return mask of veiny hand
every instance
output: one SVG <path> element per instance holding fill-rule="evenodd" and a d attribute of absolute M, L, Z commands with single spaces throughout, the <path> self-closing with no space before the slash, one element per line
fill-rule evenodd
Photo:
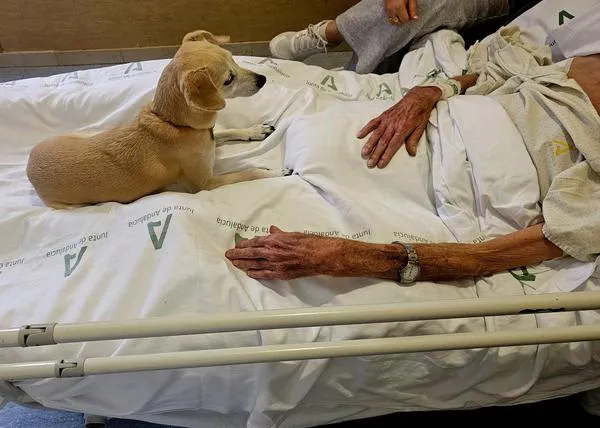
<path fill-rule="evenodd" d="M 385 168 L 402 145 L 405 144 L 409 155 L 415 156 L 419 140 L 425 131 L 432 111 L 441 97 L 442 93 L 440 89 L 435 87 L 414 87 L 396 104 L 377 117 L 368 122 L 359 132 L 357 138 L 362 139 L 372 132 L 370 137 L 363 147 L 361 154 L 364 159 L 368 159 L 367 165 L 370 169 L 374 167 Z"/>
<path fill-rule="evenodd" d="M 295 232 L 285 232 L 275 226 L 271 226 L 269 235 L 242 241 L 234 248 L 226 251 L 225 256 L 238 268 L 246 272 L 248 276 L 255 279 L 278 280 L 286 280 L 315 275 L 335 275 L 339 272 L 341 259 L 343 255 L 343 249 L 344 240 L 339 238 L 330 238 Z"/>
<path fill-rule="evenodd" d="M 386 11 L 388 16 L 391 21 L 398 24 L 402 23 L 406 23 L 412 20 L 418 19 L 417 6 L 417 0 L 385 0 L 385 5 Z"/>

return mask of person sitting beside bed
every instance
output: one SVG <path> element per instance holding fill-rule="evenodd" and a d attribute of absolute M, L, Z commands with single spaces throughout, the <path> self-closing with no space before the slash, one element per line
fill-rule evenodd
<path fill-rule="evenodd" d="M 441 28 L 451 28 L 461 33 L 466 40 L 475 40 L 483 34 L 490 34 L 539 2 L 541 0 L 362 0 L 335 18 L 309 25 L 305 30 L 284 32 L 273 38 L 270 43 L 270 50 L 273 57 L 288 60 L 303 60 L 315 54 L 326 52 L 328 48 L 334 48 L 346 40 L 353 52 L 353 56 L 346 68 L 359 74 L 396 72 L 402 56 L 410 47 L 410 43 Z"/>
<path fill-rule="evenodd" d="M 272 225 L 269 235 L 244 241 L 225 253 L 226 258 L 253 279 L 284 280 L 316 275 L 327 275 L 337 277 L 368 277 L 410 283 L 417 281 L 444 281 L 489 275 L 566 256 L 585 262 L 594 261 L 600 254 L 600 95 L 600 54 L 575 57 L 552 64 L 549 46 L 527 48 L 520 42 L 518 28 L 503 28 L 488 44 L 481 43 L 471 54 L 469 74 L 451 79 L 435 79 L 413 88 L 395 105 L 367 124 L 359 133 L 359 139 L 371 135 L 363 147 L 362 154 L 370 167 L 385 168 L 402 145 L 413 156 L 435 105 L 439 102 L 457 94 L 490 96 L 500 103 L 519 131 L 537 171 L 543 220 L 538 224 L 480 243 L 370 243 L 340 238 L 331 238 L 284 231 Z M 555 141 L 562 141 L 567 150 L 556 151 Z"/>

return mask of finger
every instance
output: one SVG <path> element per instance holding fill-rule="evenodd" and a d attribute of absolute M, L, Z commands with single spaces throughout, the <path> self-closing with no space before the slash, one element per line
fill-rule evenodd
<path fill-rule="evenodd" d="M 283 230 L 280 229 L 274 225 L 271 225 L 269 230 L 271 234 L 276 233 L 283 233 Z"/>
<path fill-rule="evenodd" d="M 367 164 L 368 167 L 371 168 L 375 167 L 378 163 L 382 155 L 385 151 L 386 150 L 389 143 L 390 142 L 384 142 L 380 140 L 368 161 Z"/>
<path fill-rule="evenodd" d="M 268 254 L 268 250 L 264 247 L 253 247 L 249 248 L 240 248 L 230 249 L 225 252 L 225 257 L 232 261 L 236 260 L 245 259 L 267 259 Z"/>
<path fill-rule="evenodd" d="M 261 280 L 280 280 L 285 279 L 285 276 L 281 273 L 276 272 L 271 270 L 250 270 L 246 272 L 248 276 L 254 279 Z"/>
<path fill-rule="evenodd" d="M 362 148 L 361 155 L 365 159 L 369 157 L 374 149 L 378 144 L 380 138 L 383 132 L 384 131 L 380 128 L 379 128 L 374 131 L 369 139 Z"/>
<path fill-rule="evenodd" d="M 399 18 L 400 22 L 405 23 L 410 21 L 406 0 L 403 0 L 397 7 L 395 13 L 398 18 Z"/>
<path fill-rule="evenodd" d="M 236 245 L 236 249 L 237 248 L 262 247 L 265 246 L 267 236 L 258 236 L 260 237 L 255 237 L 250 239 L 244 240 L 240 242 Z"/>
<path fill-rule="evenodd" d="M 378 168 L 385 168 L 389 163 L 399 149 L 404 143 L 404 139 L 403 139 L 401 134 L 396 133 L 391 140 L 390 143 L 377 164 Z"/>
<path fill-rule="evenodd" d="M 263 260 L 245 260 L 234 260 L 232 263 L 235 267 L 244 271 L 253 270 L 269 270 L 273 267 L 271 263 L 267 261 Z"/>
<path fill-rule="evenodd" d="M 418 11 L 417 0 L 409 0 L 408 7 L 409 11 L 409 15 L 412 20 L 417 20 L 418 18 Z"/>
<path fill-rule="evenodd" d="M 388 126 L 380 139 L 378 143 L 378 147 L 382 146 L 384 148 L 383 152 L 384 154 L 387 150 L 391 141 L 395 134 L 395 130 L 392 126 Z"/>
<path fill-rule="evenodd" d="M 381 120 L 378 116 L 378 118 L 373 119 L 366 124 L 357 134 L 357 138 L 361 139 L 363 138 L 379 126 Z"/>
<path fill-rule="evenodd" d="M 427 123 L 424 124 L 417 127 L 414 131 L 409 137 L 406 142 L 406 148 L 408 153 L 412 156 L 416 156 L 418 144 L 421 138 L 427 127 Z"/>

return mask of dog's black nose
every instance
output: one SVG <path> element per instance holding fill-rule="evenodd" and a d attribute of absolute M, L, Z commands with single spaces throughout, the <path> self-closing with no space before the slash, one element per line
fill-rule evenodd
<path fill-rule="evenodd" d="M 257 75 L 256 79 L 256 83 L 259 88 L 262 88 L 265 84 L 267 80 L 265 76 L 261 75 Z"/>

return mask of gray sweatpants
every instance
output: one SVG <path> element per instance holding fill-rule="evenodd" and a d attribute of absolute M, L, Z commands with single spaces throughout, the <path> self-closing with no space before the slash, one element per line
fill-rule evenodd
<path fill-rule="evenodd" d="M 384 0 L 363 0 L 337 17 L 336 22 L 339 31 L 354 52 L 352 59 L 346 68 L 361 74 L 372 73 L 382 61 L 404 48 L 416 39 L 442 28 L 448 28 L 458 30 L 468 28 L 493 18 L 507 16 L 509 12 L 509 0 L 417 0 L 419 20 L 403 24 L 395 25 L 389 23 Z"/>

